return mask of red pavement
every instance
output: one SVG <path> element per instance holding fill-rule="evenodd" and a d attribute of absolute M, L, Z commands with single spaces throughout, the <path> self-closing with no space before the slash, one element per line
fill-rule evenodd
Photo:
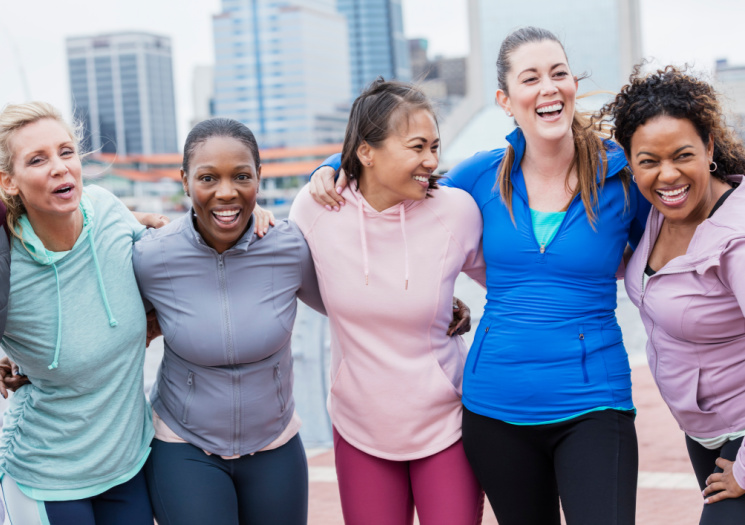
<path fill-rule="evenodd" d="M 638 415 L 636 422 L 640 452 L 640 482 L 637 505 L 637 525 L 696 525 L 699 521 L 702 499 L 699 491 L 691 485 L 692 469 L 688 460 L 683 434 L 675 422 L 661 398 L 647 367 L 643 365 L 632 368 L 633 393 Z M 309 525 L 343 525 L 337 485 L 333 479 L 333 451 L 327 451 L 308 460 L 311 472 L 309 520 Z M 496 520 L 487 502 L 483 525 L 497 525 Z M 659 488 L 663 486 L 683 488 Z"/>

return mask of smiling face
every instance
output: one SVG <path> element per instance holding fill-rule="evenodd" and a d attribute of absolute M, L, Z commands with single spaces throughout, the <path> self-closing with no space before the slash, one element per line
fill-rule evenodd
<path fill-rule="evenodd" d="M 683 224 L 700 224 L 708 215 L 720 193 L 717 188 L 725 183 L 717 180 L 709 172 L 714 147 L 713 140 L 703 141 L 693 124 L 687 119 L 659 116 L 638 127 L 631 137 L 629 161 L 640 191 L 664 216 L 668 222 Z"/>
<path fill-rule="evenodd" d="M 248 147 L 237 139 L 231 137 L 213 136 L 195 147 L 189 161 L 189 173 L 182 172 L 182 180 L 185 192 L 191 196 L 192 204 L 196 217 L 196 227 L 206 243 L 220 253 L 233 246 L 247 230 L 250 217 L 255 207 L 261 171 Z"/>
<path fill-rule="evenodd" d="M 19 196 L 25 207 L 31 225 L 58 220 L 74 213 L 78 210 L 83 188 L 81 163 L 74 140 L 62 124 L 51 118 L 44 118 L 24 126 L 17 131 L 10 140 L 13 162 L 13 173 L 0 172 L 0 181 L 7 195 Z"/>
<path fill-rule="evenodd" d="M 429 186 L 429 179 L 438 166 L 439 152 L 439 134 L 434 116 L 427 110 L 421 109 L 413 112 L 396 127 L 377 149 L 364 143 L 358 148 L 357 153 L 363 168 L 359 183 L 361 191 L 370 205 L 380 212 L 405 200 L 421 200 L 426 197 Z"/>
<path fill-rule="evenodd" d="M 574 115 L 577 81 L 572 75 L 562 46 L 557 42 L 548 40 L 523 44 L 509 55 L 509 71 L 507 75 L 507 91 L 497 90 L 497 102 L 507 113 L 512 115 L 529 140 L 559 140 L 571 135 L 571 127 Z"/>

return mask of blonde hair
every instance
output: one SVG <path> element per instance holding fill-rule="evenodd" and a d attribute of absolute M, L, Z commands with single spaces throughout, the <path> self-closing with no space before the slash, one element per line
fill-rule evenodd
<path fill-rule="evenodd" d="M 82 142 L 82 124 L 76 124 L 72 126 L 65 121 L 60 111 L 49 103 L 37 101 L 21 104 L 7 104 L 0 113 L 0 171 L 13 176 L 14 159 L 11 141 L 16 132 L 28 125 L 44 119 L 51 119 L 57 122 L 68 132 L 74 143 L 77 154 L 80 155 L 79 147 Z M 20 196 L 7 194 L 0 186 L 0 197 L 7 209 L 7 222 L 10 230 L 15 236 L 20 238 L 17 228 L 17 223 L 22 214 L 26 212 Z"/>

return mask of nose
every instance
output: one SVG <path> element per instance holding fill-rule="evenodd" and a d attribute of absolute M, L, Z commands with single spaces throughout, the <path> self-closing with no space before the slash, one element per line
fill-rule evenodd
<path fill-rule="evenodd" d="M 223 200 L 228 200 L 232 199 L 236 195 L 236 190 L 232 178 L 228 177 L 224 177 L 220 179 L 220 180 L 216 190 L 216 198 Z"/>
<path fill-rule="evenodd" d="M 548 76 L 544 76 L 541 82 L 541 93 L 547 95 L 551 95 L 555 94 L 558 90 L 553 79 Z"/>
<path fill-rule="evenodd" d="M 439 155 L 439 148 L 433 151 L 430 149 L 426 155 L 422 163 L 422 166 L 431 171 L 433 171 L 437 168 L 439 161 L 438 159 Z"/>
<path fill-rule="evenodd" d="M 680 175 L 679 172 L 672 163 L 666 161 L 661 163 L 660 167 L 660 171 L 658 176 L 658 180 L 666 184 L 674 184 L 678 179 Z"/>
<path fill-rule="evenodd" d="M 69 171 L 67 165 L 63 159 L 57 155 L 51 157 L 50 161 L 51 167 L 51 172 L 52 176 L 60 176 L 65 174 Z"/>

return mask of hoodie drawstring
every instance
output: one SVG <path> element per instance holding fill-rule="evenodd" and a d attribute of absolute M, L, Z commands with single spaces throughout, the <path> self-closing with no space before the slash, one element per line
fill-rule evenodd
<path fill-rule="evenodd" d="M 61 344 L 62 320 L 62 313 L 61 296 L 59 280 L 59 276 L 56 264 L 52 263 L 52 267 L 54 271 L 57 289 L 58 307 L 58 318 L 57 337 L 53 362 L 48 367 L 49 371 L 58 367 L 58 362 Z"/>
<path fill-rule="evenodd" d="M 119 324 L 113 316 L 107 297 L 100 268 L 94 243 L 92 230 L 88 232 L 88 237 L 93 256 L 94 263 L 96 270 L 99 287 L 108 317 L 110 326 L 114 327 Z"/>
<path fill-rule="evenodd" d="M 358 206 L 358 214 L 360 226 L 360 231 L 361 241 L 363 256 L 363 267 L 365 279 L 365 285 L 369 285 L 369 263 L 367 246 L 366 235 L 364 225 L 364 215 L 363 206 L 361 201 Z"/>
<path fill-rule="evenodd" d="M 365 285 L 369 285 L 369 260 L 367 242 L 365 228 L 364 207 L 361 201 L 357 207 L 358 213 L 361 243 L 363 259 L 363 268 L 365 280 Z M 405 269 L 405 290 L 408 290 L 409 272 L 409 260 L 407 239 L 405 225 L 406 216 L 405 215 L 405 206 L 402 201 L 399 208 L 400 222 L 404 245 Z"/>
<path fill-rule="evenodd" d="M 409 262 L 407 240 L 406 232 L 405 227 L 405 207 L 403 201 L 400 205 L 400 220 L 403 239 L 404 244 L 405 266 L 405 290 L 408 290 L 409 270 Z"/>

